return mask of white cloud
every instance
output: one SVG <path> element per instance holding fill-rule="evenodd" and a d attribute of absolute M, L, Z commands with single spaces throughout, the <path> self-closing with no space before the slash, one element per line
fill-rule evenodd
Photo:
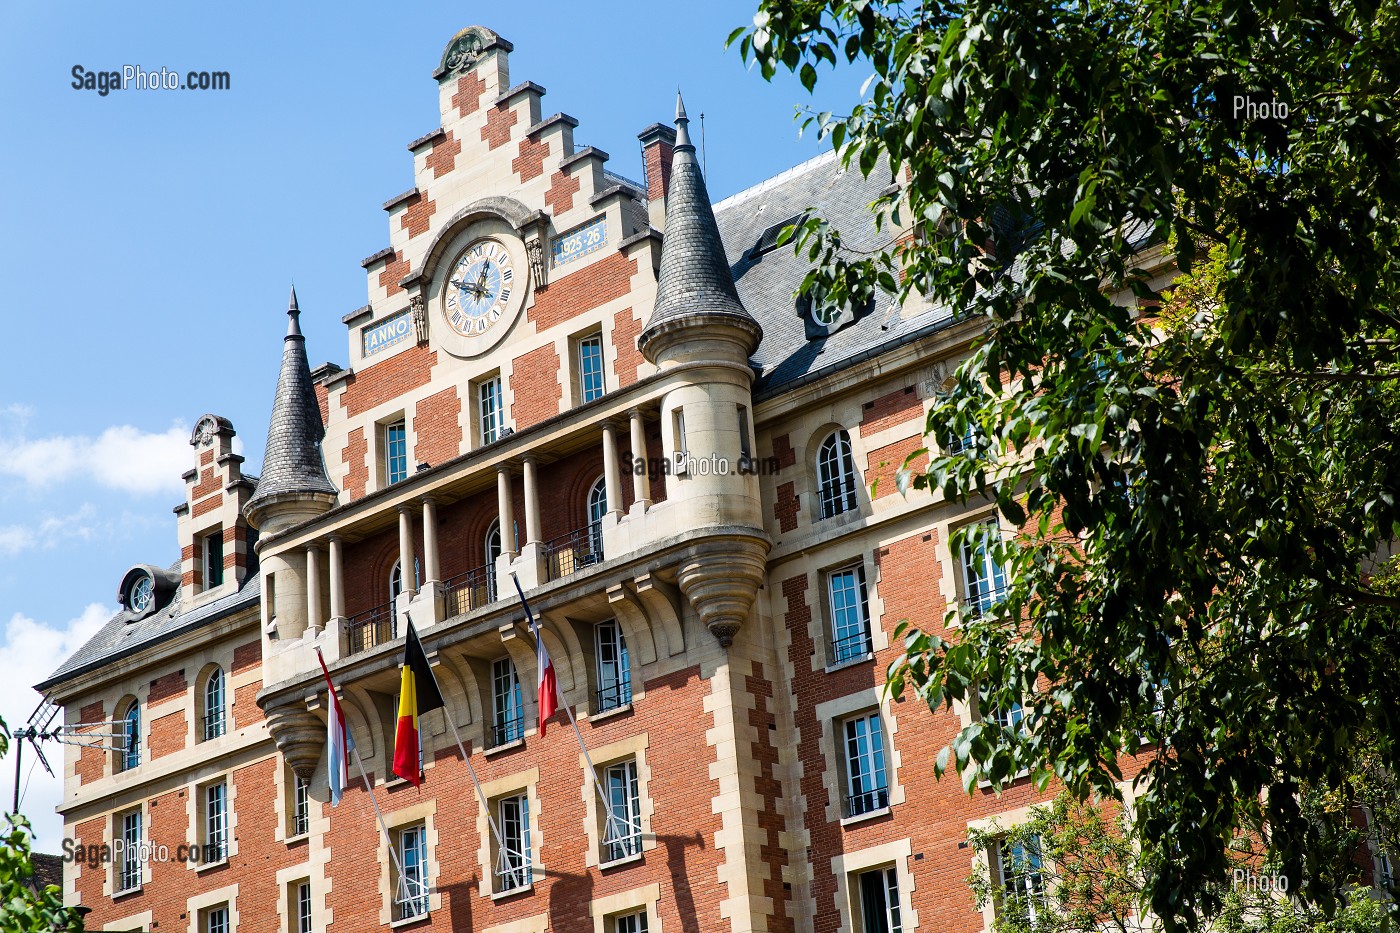
<path fill-rule="evenodd" d="M 49 625 L 19 613 L 12 615 L 0 636 L 0 657 L 4 657 L 6 677 L 0 678 L 0 715 L 12 730 L 24 724 L 42 698 L 30 685 L 47 676 L 88 640 L 116 611 L 101 604 L 94 603 L 87 606 L 79 616 L 61 625 Z M 21 810 L 32 820 L 36 834 L 36 850 L 59 853 L 64 827 L 54 809 L 62 800 L 62 769 L 65 747 L 57 743 L 45 743 L 45 753 L 57 776 L 51 778 L 41 766 L 31 767 L 37 760 L 26 747 L 20 779 L 24 794 Z M 8 755 L 0 779 L 7 807 L 10 799 L 13 770 Z"/>
<path fill-rule="evenodd" d="M 33 412 L 22 405 L 12 405 L 3 411 L 19 422 L 21 428 L 12 437 L 0 436 L 0 474 L 18 477 L 30 486 L 42 488 L 56 483 L 74 480 L 94 482 L 103 487 L 139 494 L 179 492 L 183 487 L 182 474 L 193 464 L 188 429 L 178 422 L 162 433 L 145 432 L 131 425 L 110 426 L 97 437 L 78 435 L 29 438 L 23 434 L 23 426 Z"/>
<path fill-rule="evenodd" d="M 78 540 L 84 541 L 91 540 L 98 530 L 92 525 L 97 511 L 91 504 L 85 504 L 67 516 L 47 516 L 34 525 L 14 524 L 0 527 L 0 555 L 11 556 L 36 548 L 51 549 L 62 543 Z"/>

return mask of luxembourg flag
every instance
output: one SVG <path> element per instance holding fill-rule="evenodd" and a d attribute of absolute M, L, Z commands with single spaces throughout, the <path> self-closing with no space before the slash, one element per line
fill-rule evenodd
<path fill-rule="evenodd" d="M 328 717 L 328 755 L 329 787 L 332 806 L 337 805 L 344 790 L 349 785 L 348 770 L 348 759 L 355 746 L 347 726 L 344 714 L 323 658 L 318 650 L 317 655 L 324 674 L 330 699 L 330 713 Z"/>
<path fill-rule="evenodd" d="M 558 709 L 558 693 L 556 676 L 552 661 L 543 640 L 538 621 L 529 607 L 518 579 L 512 574 L 519 595 L 537 645 L 538 697 L 539 720 L 538 727 L 539 735 L 543 737 L 546 733 L 546 722 Z"/>

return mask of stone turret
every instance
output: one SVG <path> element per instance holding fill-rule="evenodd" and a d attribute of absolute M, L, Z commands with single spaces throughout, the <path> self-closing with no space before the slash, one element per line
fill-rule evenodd
<path fill-rule="evenodd" d="M 739 468 L 753 452 L 752 383 L 755 374 L 747 361 L 761 340 L 762 328 L 744 307 L 735 286 L 696 153 L 688 131 L 688 118 L 678 93 L 674 152 L 666 201 L 666 228 L 654 309 L 639 339 L 640 351 L 663 371 L 674 370 L 674 379 L 661 403 L 663 434 L 669 451 L 686 451 L 697 467 L 684 471 L 667 495 L 672 507 L 683 511 L 678 524 L 697 530 L 694 555 L 682 563 L 678 573 L 679 586 L 714 636 L 727 648 L 751 612 L 771 544 L 764 531 L 757 477 Z"/>

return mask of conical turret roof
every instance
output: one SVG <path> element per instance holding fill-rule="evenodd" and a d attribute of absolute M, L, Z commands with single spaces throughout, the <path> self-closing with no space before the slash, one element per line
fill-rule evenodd
<path fill-rule="evenodd" d="M 279 498 L 322 494 L 334 497 L 338 492 L 327 475 L 320 446 L 324 431 L 299 322 L 299 309 L 293 286 L 288 309 L 289 323 L 268 432 L 263 467 L 256 490 L 243 511 L 251 517 Z"/>
<path fill-rule="evenodd" d="M 666 226 L 654 309 L 640 339 L 644 346 L 659 331 L 689 318 L 722 315 L 761 334 L 761 328 L 744 307 L 738 295 L 693 143 L 688 130 L 688 118 L 678 91 L 676 122 L 676 140 L 666 206 Z"/>

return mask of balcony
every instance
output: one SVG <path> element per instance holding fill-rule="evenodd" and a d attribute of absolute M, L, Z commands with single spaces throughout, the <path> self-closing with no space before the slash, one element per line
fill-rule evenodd
<path fill-rule="evenodd" d="M 494 565 L 483 565 L 448 579 L 443 583 L 444 613 L 446 617 L 462 615 L 490 604 L 497 600 L 496 570 Z"/>
<path fill-rule="evenodd" d="M 583 528 L 575 530 L 545 542 L 542 550 L 546 572 L 546 580 L 551 581 L 560 579 L 604 560 L 603 536 L 601 523 L 593 523 Z"/>
<path fill-rule="evenodd" d="M 888 787 L 879 787 L 874 789 L 849 795 L 846 800 L 846 817 L 855 817 L 880 810 L 889 806 Z"/>
<path fill-rule="evenodd" d="M 391 602 L 350 616 L 344 624 L 345 641 L 342 653 L 346 655 L 367 651 L 377 646 L 395 640 L 398 635 L 398 624 L 397 615 Z"/>

